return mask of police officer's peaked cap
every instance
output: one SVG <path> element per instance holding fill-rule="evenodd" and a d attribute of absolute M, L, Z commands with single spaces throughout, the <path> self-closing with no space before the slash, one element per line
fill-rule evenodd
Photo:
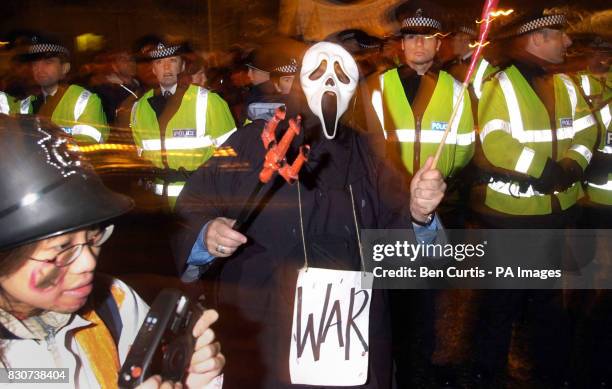
<path fill-rule="evenodd" d="M 412 1 L 400 5 L 395 12 L 397 20 L 401 24 L 400 31 L 401 34 L 434 34 L 442 31 L 442 11 L 435 5 L 430 2 L 424 1 Z"/>
<path fill-rule="evenodd" d="M 499 39 L 515 37 L 545 28 L 556 29 L 562 29 L 566 27 L 567 23 L 567 19 L 565 14 L 562 9 L 556 8 L 538 8 L 529 12 L 524 12 L 516 11 L 506 19 L 502 18 L 498 23 L 494 22 L 494 37 Z"/>
<path fill-rule="evenodd" d="M 255 49 L 246 65 L 251 68 L 264 72 L 267 72 L 274 76 L 292 76 L 297 73 L 298 67 L 297 57 L 299 58 L 301 47 L 299 43 L 291 39 L 280 39 L 280 38 L 265 43 L 262 47 Z"/>
<path fill-rule="evenodd" d="M 276 75 L 284 76 L 293 75 L 297 72 L 298 68 L 297 60 L 294 58 L 288 58 L 288 60 L 284 61 L 276 66 L 272 68 L 271 74 Z"/>
<path fill-rule="evenodd" d="M 0 114 L 0 198 L 0 250 L 4 250 L 101 223 L 127 212 L 132 206 L 132 201 L 125 196 L 113 192 L 106 188 L 96 174 L 73 148 L 71 139 L 57 127 L 50 122 L 31 116 L 15 118 Z"/>
<path fill-rule="evenodd" d="M 468 23 L 458 23 L 455 28 L 453 32 L 458 32 L 463 33 L 469 36 L 474 39 L 478 38 L 478 32 L 475 26 Z"/>
<path fill-rule="evenodd" d="M 182 43 L 173 43 L 161 41 L 149 48 L 146 54 L 149 60 L 153 60 L 176 56 L 179 56 L 188 52 L 186 44 Z"/>
<path fill-rule="evenodd" d="M 591 33 L 569 33 L 570 36 L 573 43 L 572 46 L 572 51 L 577 54 L 583 54 L 597 52 L 604 53 L 608 53 L 608 54 L 612 52 L 612 42 L 604 37 L 600 35 Z"/>
<path fill-rule="evenodd" d="M 354 54 L 371 50 L 380 50 L 384 43 L 383 39 L 370 35 L 364 31 L 359 29 L 347 29 L 329 35 L 325 40 L 326 41 L 337 43 L 341 45 L 352 54 Z"/>
<path fill-rule="evenodd" d="M 44 58 L 58 57 L 68 59 L 70 55 L 70 53 L 66 46 L 56 37 L 51 35 L 36 34 L 30 37 L 29 38 L 25 48 L 22 52 L 21 58 L 26 61 L 32 61 Z"/>

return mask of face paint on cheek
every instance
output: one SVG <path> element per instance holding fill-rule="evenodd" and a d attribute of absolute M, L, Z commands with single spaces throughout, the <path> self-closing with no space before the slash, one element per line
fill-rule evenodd
<path fill-rule="evenodd" d="M 60 282 L 64 275 L 59 268 L 54 265 L 50 264 L 46 264 L 38 268 L 33 270 L 30 276 L 30 280 L 29 284 L 30 288 L 37 291 L 41 291 L 57 285 Z"/>

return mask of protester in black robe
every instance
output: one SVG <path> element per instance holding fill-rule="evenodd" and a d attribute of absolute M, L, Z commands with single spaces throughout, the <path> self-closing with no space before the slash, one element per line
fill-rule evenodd
<path fill-rule="evenodd" d="M 217 281 L 214 298 L 206 300 L 221 311 L 220 335 L 228 361 L 224 387 L 271 388 L 299 387 L 289 383 L 289 355 L 294 293 L 299 269 L 304 268 L 304 249 L 301 233 L 303 228 L 309 267 L 358 271 L 361 267 L 354 212 L 359 228 L 412 229 L 411 213 L 419 220 L 425 220 L 440 202 L 445 186 L 438 170 L 418 171 L 412 182 L 413 199 L 403 175 L 394 170 L 375 145 L 384 145 L 381 132 L 358 132 L 341 124 L 337 125 L 337 135 L 332 141 L 323 135 L 324 130 L 330 132 L 307 106 L 302 93 L 293 93 L 288 106 L 287 118 L 302 112 L 302 132 L 294 140 L 288 153 L 288 160 L 292 162 L 300 144 L 309 144 L 311 148 L 308 162 L 301 171 L 298 184 L 290 185 L 278 176 L 265 186 L 256 202 L 258 206 L 248 219 L 241 234 L 230 228 L 252 190 L 257 184 L 266 151 L 260 139 L 264 121 L 256 121 L 235 134 L 224 145 L 232 148 L 238 156 L 227 158 L 212 158 L 192 175 L 177 201 L 176 211 L 182 219 L 183 227 L 175 239 L 177 264 L 182 275 L 189 268 L 187 260 L 197 239 L 203 239 L 211 255 L 230 258 L 214 261 L 210 267 L 203 266 L 198 269 Z M 392 375 L 390 309 L 386 290 L 374 290 L 370 310 L 368 382 L 359 388 L 390 388 Z M 288 126 L 281 124 L 277 130 L 277 140 Z"/>

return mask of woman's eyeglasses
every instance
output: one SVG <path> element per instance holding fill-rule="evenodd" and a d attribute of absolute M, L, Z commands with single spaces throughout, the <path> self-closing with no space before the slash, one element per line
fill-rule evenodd
<path fill-rule="evenodd" d="M 111 224 L 102 229 L 88 231 L 88 238 L 86 242 L 80 243 L 66 248 L 58 253 L 55 257 L 48 259 L 42 259 L 30 257 L 29 259 L 41 262 L 53 263 L 56 267 L 64 267 L 69 265 L 75 261 L 81 254 L 84 246 L 95 247 L 100 247 L 109 239 L 112 234 L 115 226 Z"/>

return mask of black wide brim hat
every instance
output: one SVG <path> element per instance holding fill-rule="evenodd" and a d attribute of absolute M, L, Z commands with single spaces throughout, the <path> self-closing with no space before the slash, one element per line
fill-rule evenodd
<path fill-rule="evenodd" d="M 104 186 L 97 174 L 83 161 L 78 153 L 69 150 L 70 141 L 61 130 L 49 122 L 44 122 L 35 117 L 29 116 L 14 118 L 4 115 L 0 115 L 0 202 L 0 250 L 4 251 L 19 246 L 102 223 L 125 213 L 133 207 L 133 201 L 126 196 L 113 192 Z"/>

